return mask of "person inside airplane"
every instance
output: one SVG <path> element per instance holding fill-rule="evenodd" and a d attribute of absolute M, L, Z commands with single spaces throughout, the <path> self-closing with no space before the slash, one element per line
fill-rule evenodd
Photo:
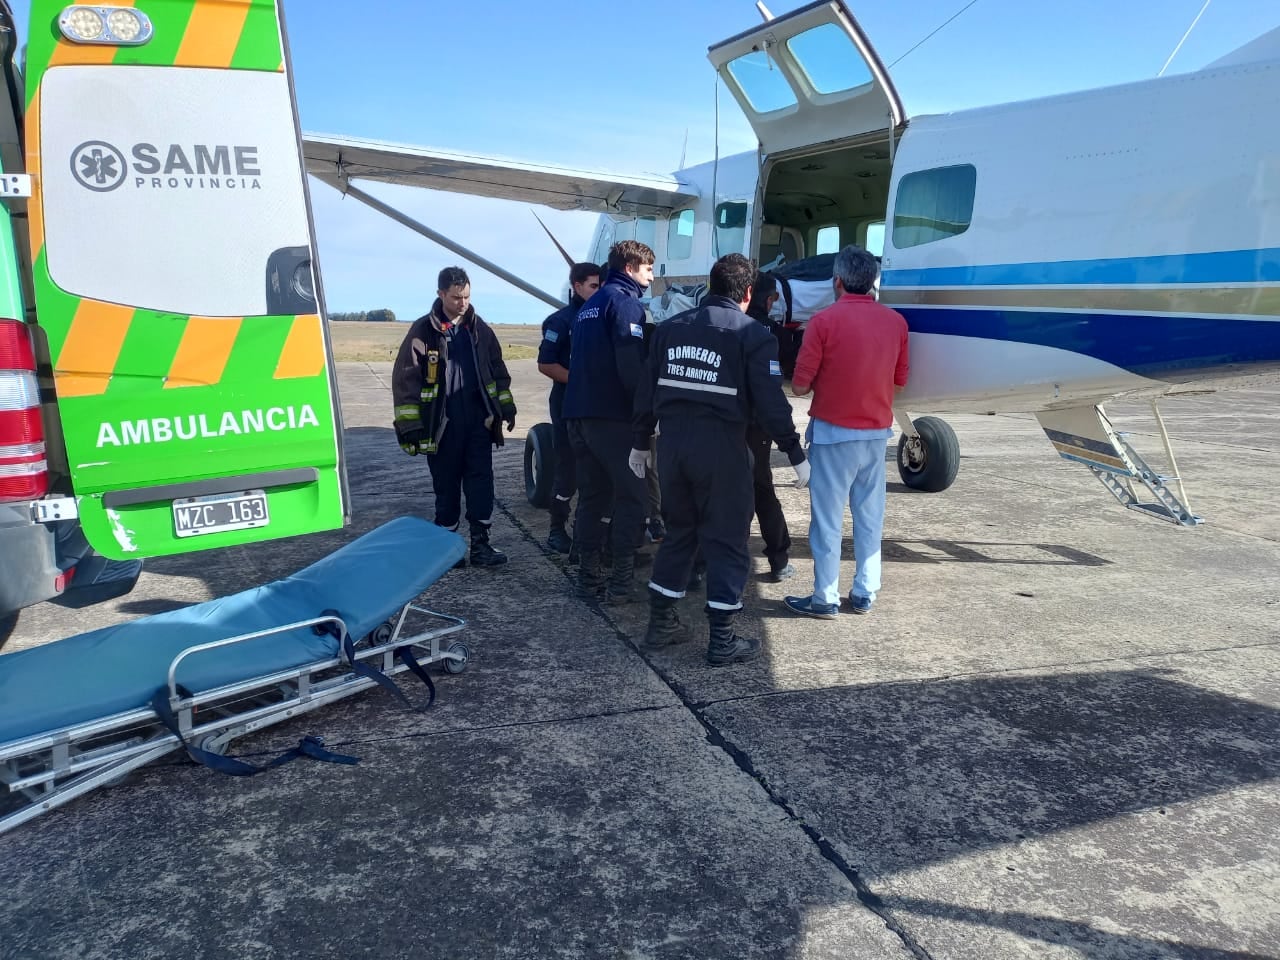
<path fill-rule="evenodd" d="M 575 263 L 570 270 L 570 303 L 543 320 L 537 364 L 539 372 L 553 381 L 549 399 L 549 411 L 554 431 L 555 471 L 553 498 L 550 508 L 550 528 L 546 545 L 555 553 L 571 553 L 572 540 L 566 528 L 569 519 L 570 503 L 577 489 L 576 476 L 566 423 L 563 416 L 564 398 L 569 376 L 572 325 L 578 311 L 600 286 L 600 269 L 595 263 Z"/>

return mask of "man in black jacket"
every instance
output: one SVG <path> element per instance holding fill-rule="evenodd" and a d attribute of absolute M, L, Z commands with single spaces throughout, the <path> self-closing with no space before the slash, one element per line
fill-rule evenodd
<path fill-rule="evenodd" d="M 439 272 L 438 296 L 430 312 L 413 323 L 400 349 L 393 372 L 394 425 L 401 448 L 410 455 L 427 454 L 435 498 L 435 524 L 455 531 L 459 525 L 464 491 L 471 536 L 470 562 L 478 566 L 498 566 L 508 558 L 490 545 L 489 534 L 494 506 L 493 445 L 503 446 L 502 421 L 508 432 L 514 429 L 516 410 L 510 391 L 511 378 L 503 360 L 501 346 L 492 330 L 471 308 L 469 278 L 461 267 L 449 267 Z"/>
<path fill-rule="evenodd" d="M 592 263 L 575 263 L 570 270 L 570 304 L 544 319 L 537 361 L 538 371 L 553 381 L 549 399 L 549 410 L 554 432 L 555 470 L 552 502 L 550 508 L 550 527 L 547 545 L 555 553 L 569 553 L 573 543 L 566 528 L 569 517 L 571 501 L 577 489 L 575 463 L 563 410 L 564 398 L 568 382 L 571 357 L 572 326 L 578 311 L 600 286 L 600 267 Z"/>
<path fill-rule="evenodd" d="M 642 478 L 652 463 L 649 440 L 660 421 L 659 474 L 668 533 L 657 552 L 649 585 L 650 619 L 643 645 L 649 651 L 685 639 L 675 606 L 685 593 L 698 547 L 707 562 L 707 616 L 711 624 L 707 660 L 714 666 L 750 660 L 760 653 L 761 641 L 737 636 L 733 630 L 750 566 L 748 543 L 754 499 L 746 436 L 748 424 L 756 422 L 775 440 L 796 471 L 798 487 L 808 484 L 808 467 L 782 386 L 776 340 L 764 327 L 745 314 L 756 272 L 753 263 L 739 253 L 720 258 L 711 269 L 708 295 L 698 307 L 658 325 L 651 342 L 647 368 L 636 394 L 633 447 L 629 460 L 632 471 Z"/>

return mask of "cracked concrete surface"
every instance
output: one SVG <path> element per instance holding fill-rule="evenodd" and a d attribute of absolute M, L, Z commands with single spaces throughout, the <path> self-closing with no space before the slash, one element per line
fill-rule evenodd
<path fill-rule="evenodd" d="M 512 557 L 506 569 L 451 572 L 425 595 L 429 605 L 468 618 L 469 670 L 440 680 L 437 706 L 415 714 L 372 691 L 239 741 L 236 753 L 263 756 L 312 732 L 362 759 L 354 768 L 300 762 L 251 779 L 225 778 L 174 757 L 0 837 L 6 896 L 0 904 L 0 958 L 368 957 L 1185 958 L 1280 958 L 1280 710 L 1280 509 L 1274 493 L 1280 390 L 1255 390 L 1174 400 L 1162 407 L 1203 528 L 1184 531 L 1123 512 L 1082 468 L 1060 462 L 1029 418 L 954 417 L 964 458 L 957 484 L 943 495 L 916 495 L 890 483 L 883 592 L 872 616 L 825 622 L 791 618 L 779 599 L 809 589 L 806 496 L 782 489 L 801 576 L 783 585 L 752 581 L 742 627 L 767 639 L 760 663 L 717 670 L 705 665 L 701 640 L 645 660 L 632 645 L 645 626 L 643 605 L 601 612 L 573 600 L 564 563 L 541 549 L 547 518 L 523 502 L 519 433 L 496 457 L 500 515 L 494 541 Z M 393 515 L 431 513 L 426 465 L 402 455 L 390 437 L 385 365 L 348 364 L 340 371 L 355 518 L 347 532 L 150 562 L 137 591 L 106 608 L 27 610 L 5 651 L 248 587 L 290 572 Z M 530 362 L 513 363 L 522 428 L 544 418 L 545 392 Z M 1158 452 L 1145 405 L 1109 408 L 1145 454 Z M 701 629 L 700 598 L 688 598 L 683 615 Z"/>

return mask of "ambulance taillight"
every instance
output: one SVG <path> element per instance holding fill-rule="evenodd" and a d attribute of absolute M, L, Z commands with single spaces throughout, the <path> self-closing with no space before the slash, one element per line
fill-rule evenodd
<path fill-rule="evenodd" d="M 48 469 L 36 364 L 27 325 L 17 320 L 0 319 L 0 503 L 31 500 L 43 497 L 48 490 Z"/>

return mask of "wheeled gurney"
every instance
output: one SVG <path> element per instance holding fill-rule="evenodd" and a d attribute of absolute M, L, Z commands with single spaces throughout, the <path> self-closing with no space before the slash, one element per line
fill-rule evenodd
<path fill-rule="evenodd" d="M 384 524 L 292 576 L 232 596 L 94 631 L 0 658 L 0 781 L 10 793 L 0 792 L 0 834 L 178 749 L 226 773 L 249 774 L 302 754 L 321 760 L 356 761 L 326 751 L 314 737 L 261 768 L 222 754 L 232 740 L 379 684 L 399 692 L 387 677 L 411 669 L 435 693 L 424 666 L 439 662 L 450 674 L 462 671 L 470 652 L 461 641 L 441 642 L 464 629 L 465 621 L 418 606 L 414 601 L 462 557 L 465 542 L 456 534 L 417 518 L 403 517 Z"/>

